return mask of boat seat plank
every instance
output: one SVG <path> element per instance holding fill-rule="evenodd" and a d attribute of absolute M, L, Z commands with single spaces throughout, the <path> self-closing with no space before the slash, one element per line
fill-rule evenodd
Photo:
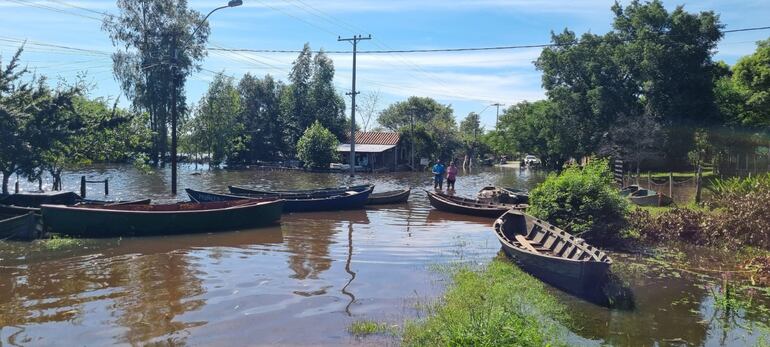
<path fill-rule="evenodd" d="M 530 251 L 534 253 L 539 253 L 539 251 L 532 246 L 529 241 L 524 236 L 520 234 L 515 234 L 515 239 L 525 248 Z"/>

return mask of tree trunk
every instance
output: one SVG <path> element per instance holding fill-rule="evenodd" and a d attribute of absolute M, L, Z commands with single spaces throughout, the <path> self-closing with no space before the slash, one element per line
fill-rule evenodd
<path fill-rule="evenodd" d="M 7 172 L 3 172 L 2 191 L 3 194 L 8 194 L 8 185 L 11 174 L 12 173 Z"/>

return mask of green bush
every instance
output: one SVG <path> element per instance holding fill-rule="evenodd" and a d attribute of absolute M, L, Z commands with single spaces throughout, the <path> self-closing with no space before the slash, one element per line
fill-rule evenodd
<path fill-rule="evenodd" d="M 337 149 L 339 142 L 335 135 L 316 121 L 314 124 L 307 128 L 297 144 L 297 155 L 300 160 L 304 162 L 305 166 L 309 168 L 323 168 L 328 169 L 330 164 L 337 159 Z"/>
<path fill-rule="evenodd" d="M 625 216 L 628 210 L 628 203 L 620 194 L 614 184 L 607 160 L 594 160 L 584 168 L 574 166 L 568 168 L 559 174 L 550 174 L 546 180 L 531 192 L 529 213 L 567 231 L 572 234 L 578 234 L 597 241 L 607 241 L 618 236 L 625 225 Z"/>

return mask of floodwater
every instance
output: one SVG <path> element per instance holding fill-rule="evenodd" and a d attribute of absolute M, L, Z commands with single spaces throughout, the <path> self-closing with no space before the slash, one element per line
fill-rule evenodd
<path fill-rule="evenodd" d="M 431 186 L 429 173 L 365 174 L 352 179 L 343 174 L 240 170 L 200 170 L 185 166 L 180 172 L 180 187 L 225 192 L 228 184 L 270 188 L 302 188 L 371 182 L 379 192 L 409 185 L 414 188 L 408 204 L 369 208 L 357 211 L 284 214 L 280 227 L 167 237 L 86 240 L 78 247 L 44 252 L 33 243 L 0 243 L 0 345 L 68 346 L 75 345 L 346 345 L 397 344 L 397 338 L 380 336 L 358 339 L 346 331 L 355 320 L 374 320 L 402 326 L 405 320 L 422 317 L 418 304 L 434 301 L 446 286 L 446 277 L 434 269 L 438 265 L 463 262 L 488 263 L 501 249 L 491 229 L 492 220 L 450 214 L 432 210 L 422 189 Z M 718 303 L 723 282 L 713 273 L 704 276 L 679 264 L 688 257 L 688 267 L 713 269 L 729 260 L 730 256 L 680 248 L 643 256 L 613 253 L 616 271 L 627 283 L 636 298 L 633 310 L 601 307 L 551 289 L 569 307 L 572 334 L 567 338 L 574 345 L 754 345 L 764 330 L 754 323 L 764 322 L 765 292 L 753 293 L 751 305 L 725 310 Z M 94 179 L 110 178 L 111 199 L 131 199 L 149 197 L 159 201 L 170 200 L 167 173 L 141 175 L 132 168 L 120 166 L 73 173 L 64 178 L 65 188 L 78 190 L 79 175 L 85 174 Z M 457 195 L 470 196 L 487 184 L 530 188 L 544 179 L 543 172 L 487 169 L 462 174 L 458 179 Z M 88 198 L 105 198 L 98 187 L 90 187 Z"/>

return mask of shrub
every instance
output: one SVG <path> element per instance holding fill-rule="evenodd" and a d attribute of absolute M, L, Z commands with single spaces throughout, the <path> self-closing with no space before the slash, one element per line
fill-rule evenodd
<path fill-rule="evenodd" d="M 726 179 L 714 179 L 708 189 L 712 191 L 712 197 L 707 205 L 711 207 L 724 207 L 724 203 L 728 202 L 732 200 L 739 199 L 753 192 L 764 190 L 770 190 L 770 173 L 746 178 L 734 177 Z"/>
<path fill-rule="evenodd" d="M 304 162 L 306 167 L 311 168 L 329 168 L 330 163 L 337 159 L 337 147 L 339 142 L 335 135 L 321 125 L 317 120 L 316 122 L 306 129 L 303 135 L 299 140 L 297 144 L 297 155 L 300 160 Z"/>
<path fill-rule="evenodd" d="M 640 238 L 646 241 L 657 242 L 675 240 L 683 240 L 699 244 L 707 243 L 708 236 L 704 231 L 704 225 L 706 217 L 705 213 L 701 211 L 684 208 L 674 208 L 655 216 L 651 215 L 648 210 L 640 209 L 636 209 L 630 212 L 627 219 L 629 228 L 638 231 Z"/>
<path fill-rule="evenodd" d="M 625 216 L 628 210 L 628 203 L 619 193 L 614 184 L 607 160 L 594 160 L 584 168 L 570 167 L 559 174 L 552 174 L 540 185 L 531 192 L 529 213 L 573 234 L 582 234 L 586 237 L 599 241 L 606 241 L 619 235 L 625 223 Z"/>

